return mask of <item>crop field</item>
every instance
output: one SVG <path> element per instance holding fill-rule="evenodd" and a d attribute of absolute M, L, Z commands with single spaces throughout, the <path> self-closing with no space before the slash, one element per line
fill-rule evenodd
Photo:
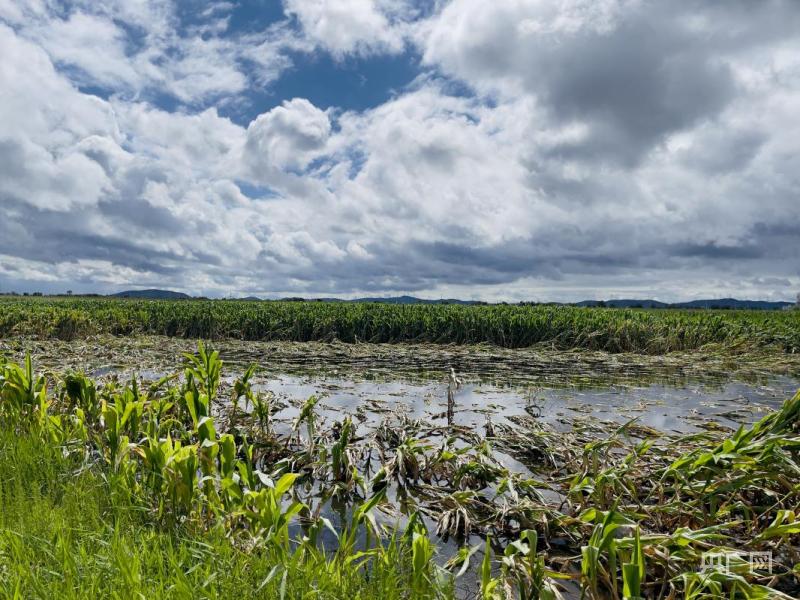
<path fill-rule="evenodd" d="M 31 336 L 69 340 L 104 333 L 119 335 L 150 334 L 205 339 L 217 339 L 366 342 L 377 343 L 424 342 L 447 344 L 488 344 L 515 349 L 543 343 L 558 349 L 578 349 L 653 354 L 691 350 L 714 344 L 730 349 L 765 347 L 788 353 L 800 352 L 800 311 L 714 311 L 634 310 L 539 306 L 516 306 L 408 305 L 265 301 L 258 302 L 210 300 L 172 301 L 61 298 L 0 298 L 0 337 Z"/>
<path fill-rule="evenodd" d="M 512 306 L 401 306 L 333 303 L 6 298 L 0 300 L 0 488 L 0 598 L 231 598 L 566 600 L 787 599 L 800 597 L 800 362 L 797 312 L 661 311 Z"/>

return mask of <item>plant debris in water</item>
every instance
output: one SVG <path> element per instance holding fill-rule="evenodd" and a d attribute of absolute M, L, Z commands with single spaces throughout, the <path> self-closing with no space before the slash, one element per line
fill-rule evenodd
<path fill-rule="evenodd" d="M 464 380 L 496 383 L 500 385 L 537 385 L 551 387 L 599 387 L 661 383 L 678 386 L 694 381 L 718 382 L 733 378 L 750 382 L 764 382 L 777 374 L 800 378 L 800 355 L 759 351 L 731 354 L 712 347 L 703 350 L 656 355 L 579 350 L 558 351 L 545 346 L 517 349 L 508 349 L 487 345 L 392 344 L 318 342 L 276 342 L 227 340 L 214 341 L 229 374 L 241 374 L 252 362 L 261 365 L 259 373 L 269 375 L 290 374 L 376 380 L 402 378 L 415 381 L 438 380 L 452 367 Z M 111 373 L 167 374 L 180 367 L 183 354 L 194 350 L 198 341 L 160 336 L 142 336 L 118 337 L 105 335 L 70 341 L 30 338 L 0 339 L 0 353 L 20 361 L 29 353 L 42 368 L 62 371 L 72 369 L 99 376 Z"/>

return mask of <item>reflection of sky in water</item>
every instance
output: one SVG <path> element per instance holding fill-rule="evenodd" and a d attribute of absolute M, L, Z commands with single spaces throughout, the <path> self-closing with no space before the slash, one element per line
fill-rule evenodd
<path fill-rule="evenodd" d="M 776 377 L 767 385 L 753 385 L 736 381 L 712 386 L 696 384 L 678 388 L 660 384 L 637 387 L 619 386 L 591 389 L 502 388 L 487 384 L 466 383 L 456 393 L 456 424 L 483 430 L 488 414 L 494 423 L 502 423 L 511 415 L 541 414 L 542 420 L 557 426 L 578 417 L 621 423 L 636 417 L 640 423 L 664 431 L 684 432 L 697 430 L 698 425 L 709 420 L 731 427 L 757 420 L 765 411 L 776 408 L 795 392 L 800 383 L 788 377 Z M 445 423 L 447 388 L 446 383 L 418 383 L 399 380 L 378 382 L 282 375 L 255 386 L 261 390 L 269 390 L 288 405 L 275 416 L 278 421 L 287 421 L 297 416 L 297 406 L 313 394 L 320 396 L 317 413 L 326 420 L 339 420 L 348 415 L 369 427 L 376 425 L 386 416 L 403 416 L 435 425 Z"/>

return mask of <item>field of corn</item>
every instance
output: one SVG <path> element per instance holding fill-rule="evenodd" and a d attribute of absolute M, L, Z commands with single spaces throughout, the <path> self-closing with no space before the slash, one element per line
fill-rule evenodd
<path fill-rule="evenodd" d="M 0 302 L 0 338 L 31 337 L 71 340 L 104 333 L 119 336 L 145 334 L 207 339 L 368 342 L 381 343 L 417 342 L 465 344 L 485 343 L 508 348 L 521 348 L 539 344 L 559 349 L 579 349 L 641 353 L 654 355 L 718 345 L 729 351 L 766 347 L 782 353 L 800 352 L 800 311 L 716 311 L 634 310 L 539 306 L 494 305 L 488 306 L 363 304 L 313 302 L 255 302 L 218 300 L 156 301 L 74 298 L 33 298 L 1 297 Z"/>
<path fill-rule="evenodd" d="M 438 423 L 416 420 L 401 412 L 386 414 L 369 430 L 353 415 L 343 414 L 332 424 L 318 418 L 318 397 L 310 396 L 287 428 L 274 421 L 276 399 L 253 384 L 256 364 L 229 378 L 218 354 L 199 344 L 176 372 L 154 381 L 108 377 L 98 381 L 77 372 L 39 374 L 31 360 L 0 362 L 0 598 L 331 598 L 632 599 L 798 598 L 800 584 L 800 393 L 750 426 L 733 430 L 712 427 L 686 436 L 659 432 L 630 421 L 613 430 L 592 420 L 575 421 L 568 431 L 553 429 L 534 412 L 514 419 L 513 425 L 487 422 L 479 431 L 454 423 L 459 377 L 451 370 L 447 390 L 448 411 Z M 176 334 L 187 335 L 192 315 L 218 311 L 230 333 L 255 315 L 289 315 L 315 323 L 328 313 L 327 329 L 309 329 L 308 336 L 344 337 L 338 321 L 348 315 L 365 321 L 441 318 L 441 340 L 475 335 L 452 324 L 499 320 L 490 331 L 516 331 L 515 343 L 533 343 L 530 323 L 546 315 L 545 309 L 436 307 L 432 309 L 192 302 L 175 306 Z M 592 327 L 633 326 L 683 327 L 671 335 L 684 340 L 690 329 L 705 343 L 715 342 L 713 324 L 726 332 L 758 328 L 770 343 L 792 339 L 794 316 L 744 313 L 732 315 L 556 310 L 551 315 L 594 324 L 550 341 L 583 338 Z M 168 318 L 163 303 L 44 302 L 21 318 L 19 303 L 4 303 L 4 327 L 54 324 L 65 314 L 86 319 L 85 326 L 108 328 L 128 317 L 131 332 Z M 513 457 L 525 469 L 511 470 L 496 458 L 498 451 Z M 753 565 L 750 552 L 769 552 L 771 565 Z M 269 324 L 260 335 L 288 335 Z"/>

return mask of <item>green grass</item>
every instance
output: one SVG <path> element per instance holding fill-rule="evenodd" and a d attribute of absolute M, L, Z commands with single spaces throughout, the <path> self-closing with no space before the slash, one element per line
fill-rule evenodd
<path fill-rule="evenodd" d="M 338 543 L 326 549 L 319 535 L 326 521 L 310 514 L 293 489 L 299 475 L 270 464 L 271 481 L 259 472 L 250 447 L 230 434 L 217 434 L 210 412 L 219 385 L 220 363 L 216 355 L 201 348 L 198 356 L 188 356 L 184 388 L 140 389 L 135 379 L 121 389 L 113 383 L 102 387 L 76 373 L 63 377 L 54 391 L 46 378 L 35 373 L 29 358 L 23 366 L 0 361 L 0 598 L 270 598 L 369 599 L 396 598 L 444 599 L 452 597 L 451 580 L 418 555 L 434 553 L 426 535 L 422 544 L 415 538 L 385 536 L 370 514 L 383 497 L 380 493 L 354 510 L 350 524 L 337 533 Z M 242 396 L 253 396 L 245 376 L 235 388 Z M 298 526 L 303 511 L 304 529 Z"/>
<path fill-rule="evenodd" d="M 313 302 L 169 301 L 69 298 L 25 298 L 7 297 L 0 299 L 0 337 L 29 336 L 70 340 L 104 333 L 116 335 L 152 334 L 202 339 L 231 338 L 249 340 L 376 342 L 420 342 L 465 344 L 486 343 L 511 348 L 545 344 L 560 349 L 580 349 L 659 354 L 718 345 L 727 350 L 767 348 L 781 352 L 800 352 L 800 311 L 696 311 L 580 308 L 570 307 L 497 305 L 485 306 L 358 304 Z"/>
<path fill-rule="evenodd" d="M 401 562 L 379 561 L 366 570 L 312 560 L 284 560 L 266 549 L 238 549 L 222 526 L 202 529 L 187 524 L 168 527 L 155 523 L 147 508 L 131 499 L 118 496 L 102 471 L 96 467 L 87 469 L 73 456 L 64 457 L 61 449 L 38 438 L 3 429 L 0 433 L 0 598 L 76 598 L 179 598 L 279 598 L 283 586 L 285 598 L 376 599 L 408 597 L 401 591 L 409 586 Z M 285 581 L 282 570 L 265 584 L 275 566 L 287 567 Z"/>

